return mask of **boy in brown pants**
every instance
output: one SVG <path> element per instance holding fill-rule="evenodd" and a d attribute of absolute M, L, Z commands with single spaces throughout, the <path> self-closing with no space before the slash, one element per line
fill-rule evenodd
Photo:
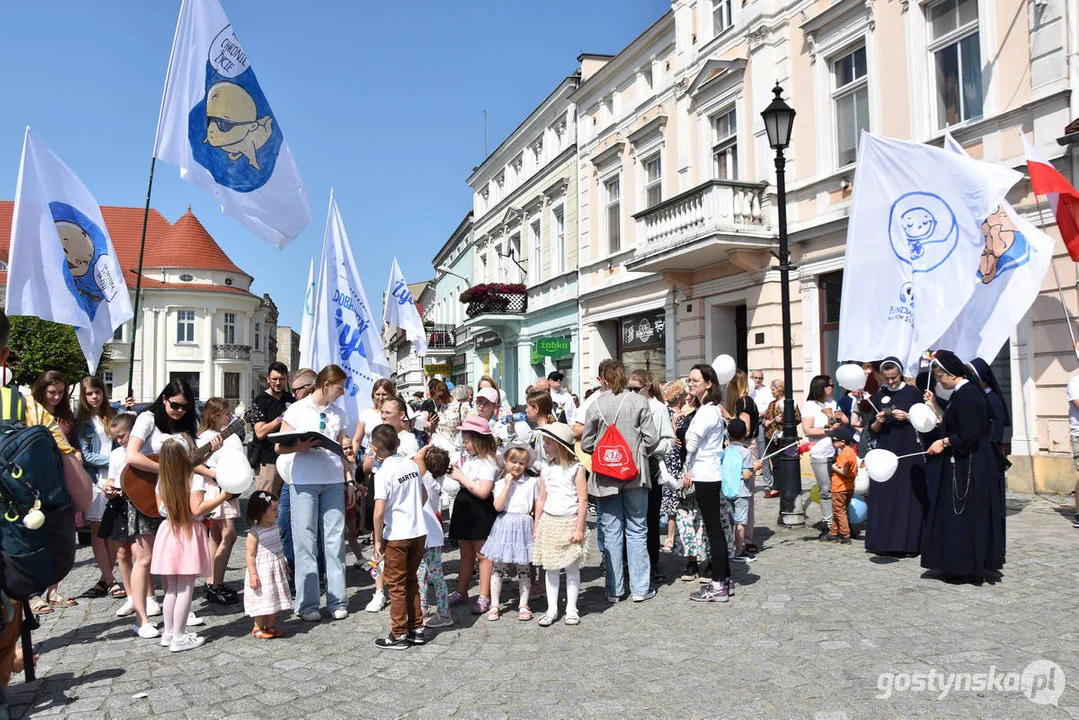
<path fill-rule="evenodd" d="M 852 445 L 853 437 L 851 429 L 846 426 L 840 426 L 829 432 L 836 455 L 832 467 L 831 496 L 833 519 L 828 533 L 820 539 L 827 542 L 851 543 L 847 507 L 854 490 L 854 482 L 857 474 L 858 458 Z"/>
<path fill-rule="evenodd" d="M 390 425 L 382 424 L 373 429 L 372 445 L 382 464 L 375 476 L 374 532 L 376 559 L 385 558 L 384 579 L 390 598 L 391 632 L 387 637 L 378 638 L 375 643 L 379 649 L 406 649 L 412 645 L 421 645 L 426 642 L 424 638 L 417 571 L 425 553 L 426 527 L 422 509 L 427 497 L 422 479 L 423 471 L 413 460 L 397 453 L 399 442 L 398 431 Z"/>

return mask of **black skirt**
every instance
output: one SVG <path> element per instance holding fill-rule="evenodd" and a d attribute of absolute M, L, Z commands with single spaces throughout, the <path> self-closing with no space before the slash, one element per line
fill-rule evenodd
<path fill-rule="evenodd" d="M 480 500 L 462 486 L 456 497 L 452 512 L 449 533 L 450 538 L 460 541 L 465 540 L 472 541 L 485 540 L 489 534 L 497 514 L 493 501 L 493 495 L 489 495 L 486 499 Z"/>

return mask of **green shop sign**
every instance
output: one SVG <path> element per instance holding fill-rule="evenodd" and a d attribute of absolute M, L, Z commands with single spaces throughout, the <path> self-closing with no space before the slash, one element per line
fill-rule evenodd
<path fill-rule="evenodd" d="M 532 348 L 531 359 L 532 364 L 542 364 L 544 356 L 553 359 L 561 359 L 572 355 L 571 343 L 571 339 L 567 337 L 548 337 L 546 338 L 540 338 L 535 340 Z"/>

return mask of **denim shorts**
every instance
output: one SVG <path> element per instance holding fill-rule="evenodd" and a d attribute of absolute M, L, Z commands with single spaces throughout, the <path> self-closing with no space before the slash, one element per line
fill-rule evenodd
<path fill-rule="evenodd" d="M 736 525 L 747 525 L 748 519 L 750 497 L 738 497 L 733 500 L 733 520 Z"/>

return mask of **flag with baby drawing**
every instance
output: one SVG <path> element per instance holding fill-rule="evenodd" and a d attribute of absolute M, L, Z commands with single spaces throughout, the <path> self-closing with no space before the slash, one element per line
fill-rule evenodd
<path fill-rule="evenodd" d="M 986 242 L 981 225 L 1022 175 L 1014 170 L 957 154 L 935 147 L 862 133 L 847 235 L 840 318 L 838 355 L 841 361 L 873 361 L 892 355 L 902 359 L 908 372 L 916 373 L 921 352 L 934 346 L 969 300 L 979 280 L 976 274 Z"/>
<path fill-rule="evenodd" d="M 15 195 L 8 262 L 6 309 L 9 315 L 25 315 L 73 326 L 91 374 L 95 373 L 105 342 L 112 339 L 115 329 L 133 317 L 131 299 L 115 252 L 97 202 L 79 178 L 27 126 Z"/>
<path fill-rule="evenodd" d="M 282 131 L 239 40 L 217 0 L 183 0 L 169 64 L 153 156 L 181 168 L 181 177 L 213 195 L 221 204 L 223 212 L 233 216 L 261 238 L 280 248 L 292 241 L 311 221 L 310 207 L 298 169 Z"/>
<path fill-rule="evenodd" d="M 1012 332 L 1037 298 L 1052 258 L 1053 240 L 1015 212 L 1010 203 L 1002 200 L 987 216 L 981 225 L 983 244 L 978 269 L 970 271 L 978 278 L 971 297 L 934 347 L 949 349 L 966 361 L 981 358 L 991 363 L 1009 338 Z M 946 131 L 945 150 L 967 157 L 966 150 Z"/>
<path fill-rule="evenodd" d="M 423 357 L 427 355 L 426 332 L 415 301 L 399 267 L 396 257 L 394 257 L 388 286 L 384 302 L 384 322 L 404 330 L 408 339 L 412 342 L 415 352 L 418 356 Z"/>

